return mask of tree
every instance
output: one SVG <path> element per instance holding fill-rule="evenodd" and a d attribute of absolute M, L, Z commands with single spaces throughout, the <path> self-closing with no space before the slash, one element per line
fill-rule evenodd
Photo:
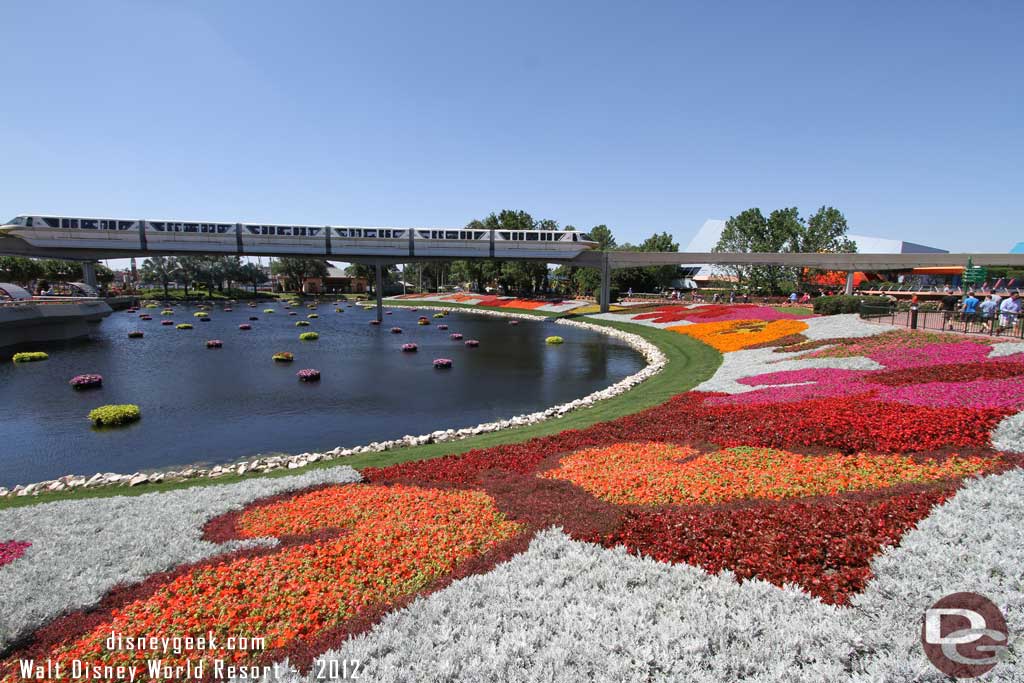
<path fill-rule="evenodd" d="M 67 261 L 56 259 L 43 259 L 40 263 L 43 269 L 43 277 L 51 281 L 64 282 L 72 282 L 82 280 L 82 267 L 80 263 L 71 261 Z"/>
<path fill-rule="evenodd" d="M 175 279 L 181 281 L 184 287 L 184 295 L 187 299 L 190 284 L 202 278 L 205 267 L 202 257 L 190 256 L 184 256 L 175 258 L 176 267 L 175 270 Z"/>
<path fill-rule="evenodd" d="M 616 248 L 617 244 L 611 230 L 606 225 L 602 224 L 593 227 L 588 234 L 591 240 L 599 244 L 598 251 L 610 251 Z"/>
<path fill-rule="evenodd" d="M 758 208 L 749 209 L 728 220 L 714 252 L 817 253 L 853 252 L 856 248 L 855 243 L 846 236 L 847 224 L 844 215 L 835 208 L 822 206 L 806 223 L 799 215 L 798 209 L 794 207 L 773 211 L 766 219 Z M 726 268 L 736 275 L 740 285 L 773 293 L 782 293 L 796 285 L 800 269 L 777 266 L 731 266 Z"/>
<path fill-rule="evenodd" d="M 601 284 L 601 276 L 599 270 L 594 268 L 578 268 L 574 274 L 574 280 L 575 290 L 581 294 L 590 294 L 598 291 Z M 598 243 L 597 251 L 610 251 L 616 248 L 617 244 L 611 230 L 606 225 L 602 224 L 593 227 L 588 233 L 591 240 Z"/>
<path fill-rule="evenodd" d="M 268 280 L 268 278 L 264 270 L 256 264 L 249 262 L 250 263 L 240 264 L 237 275 L 237 279 L 252 286 L 254 296 L 258 291 L 258 286 Z"/>
<path fill-rule="evenodd" d="M 103 264 L 96 264 L 95 269 L 96 279 L 101 288 L 106 289 L 113 282 L 115 275 L 113 270 Z"/>
<path fill-rule="evenodd" d="M 674 279 L 679 278 L 680 270 L 679 265 L 664 265 L 623 269 L 613 272 L 613 279 L 620 291 L 632 288 L 636 291 L 651 292 L 658 291 L 669 287 Z M 661 232 L 648 237 L 636 250 L 648 252 L 678 252 L 679 246 L 668 232 Z M 620 249 L 627 250 L 634 249 L 633 245 L 625 244 Z"/>
<path fill-rule="evenodd" d="M 323 259 L 304 257 L 282 257 L 275 260 L 272 265 L 272 273 L 276 275 L 284 275 L 286 284 L 297 291 L 301 291 L 303 282 L 306 278 L 324 277 L 328 274 L 327 263 Z"/>
<path fill-rule="evenodd" d="M 140 274 L 144 281 L 158 283 L 162 286 L 165 299 L 169 298 L 169 294 L 168 289 L 169 285 L 175 278 L 178 267 L 177 261 L 173 257 L 155 256 L 146 259 L 142 264 Z"/>
<path fill-rule="evenodd" d="M 29 258 L 9 256 L 0 256 L 0 281 L 5 281 L 27 286 L 34 280 L 43 277 L 44 270 L 40 262 Z"/>

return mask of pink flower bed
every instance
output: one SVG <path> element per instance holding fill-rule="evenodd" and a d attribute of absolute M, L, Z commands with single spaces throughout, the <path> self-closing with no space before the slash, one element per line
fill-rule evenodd
<path fill-rule="evenodd" d="M 22 557 L 27 549 L 31 546 L 30 542 L 11 540 L 0 542 L 0 567 L 10 563 Z"/>
<path fill-rule="evenodd" d="M 690 308 L 680 305 L 669 305 L 658 308 L 653 311 L 632 316 L 633 320 L 648 320 L 655 323 L 667 323 L 684 321 L 691 322 L 717 322 L 754 319 L 768 322 L 778 320 L 798 319 L 811 317 L 811 313 L 803 314 L 783 312 L 771 307 L 763 306 L 738 304 L 736 305 L 709 305 Z"/>

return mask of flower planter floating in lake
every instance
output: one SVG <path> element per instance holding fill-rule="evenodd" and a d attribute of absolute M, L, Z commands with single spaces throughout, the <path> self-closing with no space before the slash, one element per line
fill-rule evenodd
<path fill-rule="evenodd" d="M 372 320 L 368 323 L 371 325 L 380 325 L 380 321 L 374 320 Z"/>
<path fill-rule="evenodd" d="M 152 319 L 153 318 L 149 315 L 140 315 L 140 320 L 147 321 L 151 321 Z"/>
<path fill-rule="evenodd" d="M 269 309 L 265 309 L 262 311 L 266 314 L 271 314 L 275 312 L 275 311 L 276 310 L 272 309 L 267 308 Z"/>
<path fill-rule="evenodd" d="M 429 320 L 425 319 L 419 319 L 417 322 L 418 325 L 424 326 L 429 325 L 431 324 Z"/>
<path fill-rule="evenodd" d="M 206 347 L 209 349 L 217 349 L 222 348 L 223 342 L 220 340 L 214 339 L 206 341 Z"/>
<path fill-rule="evenodd" d="M 48 355 L 44 352 L 20 352 L 13 355 L 12 359 L 14 363 L 22 363 L 44 361 L 48 359 Z"/>
<path fill-rule="evenodd" d="M 308 326 L 311 324 L 307 321 L 300 320 L 295 322 L 296 327 Z"/>
<path fill-rule="evenodd" d="M 133 339 L 138 338 L 142 338 L 144 335 L 143 331 L 139 330 L 133 330 L 128 332 L 127 337 Z"/>
<path fill-rule="evenodd" d="M 296 312 L 292 311 L 287 314 L 290 316 L 296 316 L 297 314 Z"/>
<path fill-rule="evenodd" d="M 299 339 L 302 341 L 310 341 L 319 339 L 319 334 L 316 332 L 305 332 L 299 335 Z"/>
<path fill-rule="evenodd" d="M 167 326 L 172 325 L 174 324 L 172 320 L 164 320 L 160 322 L 162 323 L 160 324 Z"/>
<path fill-rule="evenodd" d="M 444 318 L 447 314 L 443 312 L 438 312 L 433 315 L 434 319 Z"/>
<path fill-rule="evenodd" d="M 294 354 L 290 352 L 279 352 L 272 356 L 273 360 L 277 362 L 292 362 L 294 359 Z"/>
<path fill-rule="evenodd" d="M 244 323 L 239 325 L 239 330 L 251 330 L 252 326 L 248 323 Z"/>
<path fill-rule="evenodd" d="M 465 346 L 468 347 L 473 348 L 478 347 L 480 343 L 478 340 L 471 339 L 465 341 Z"/>
<path fill-rule="evenodd" d="M 101 375 L 97 374 L 83 374 L 72 377 L 69 383 L 74 389 L 82 389 L 97 388 L 102 386 L 103 379 Z"/>
<path fill-rule="evenodd" d="M 520 321 L 516 320 L 510 320 L 508 324 L 511 325 L 518 325 Z"/>
<path fill-rule="evenodd" d="M 463 338 L 463 334 L 459 333 L 453 333 L 449 336 L 451 340 L 462 340 Z"/>
<path fill-rule="evenodd" d="M 193 314 L 193 316 L 197 318 L 208 317 L 208 313 L 204 311 L 199 311 Z"/>
<path fill-rule="evenodd" d="M 547 344 L 554 345 L 562 344 L 565 340 L 559 336 L 550 336 L 545 339 Z"/>
<path fill-rule="evenodd" d="M 187 323 L 184 323 L 176 325 L 176 329 L 183 330 L 189 330 L 193 329 L 193 325 Z"/>
<path fill-rule="evenodd" d="M 402 345 L 401 350 L 404 352 L 418 352 L 418 346 L 414 343 L 407 343 Z"/>
<path fill-rule="evenodd" d="M 296 374 L 300 381 L 305 382 L 315 382 L 321 380 L 321 374 L 319 370 L 315 369 L 303 369 Z"/>
<path fill-rule="evenodd" d="M 433 360 L 433 367 L 440 369 L 447 369 L 452 367 L 453 363 L 451 359 L 443 358 L 439 358 Z"/>
<path fill-rule="evenodd" d="M 449 329 L 449 326 L 446 324 L 442 324 L 438 325 L 437 329 L 441 331 L 445 331 Z"/>
<path fill-rule="evenodd" d="M 249 319 L 251 321 L 255 321 L 259 320 L 258 316 L 250 316 Z"/>
<path fill-rule="evenodd" d="M 312 313 L 314 314 L 309 314 L 308 313 L 307 318 L 312 319 L 316 319 L 319 317 L 318 314 Z"/>
<path fill-rule="evenodd" d="M 392 327 L 389 331 L 393 334 L 400 334 L 404 331 L 399 327 Z"/>
<path fill-rule="evenodd" d="M 127 424 L 137 421 L 141 418 L 141 411 L 137 405 L 129 404 L 116 404 L 101 406 L 89 412 L 88 417 L 95 427 L 117 426 Z"/>
<path fill-rule="evenodd" d="M 230 307 L 227 307 L 222 310 L 225 312 L 231 312 L 234 310 Z"/>
<path fill-rule="evenodd" d="M 174 311 L 170 309 L 165 309 L 161 311 L 161 315 L 168 316 L 173 315 Z"/>

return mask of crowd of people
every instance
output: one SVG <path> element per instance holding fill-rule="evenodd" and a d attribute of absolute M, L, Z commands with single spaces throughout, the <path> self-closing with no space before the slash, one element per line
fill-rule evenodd
<path fill-rule="evenodd" d="M 961 297 L 949 292 L 942 298 L 943 324 L 953 330 L 956 320 L 966 325 L 974 323 L 979 324 L 990 333 L 996 335 L 1006 331 L 1015 329 L 1021 317 L 1022 302 L 1018 292 L 1013 292 L 1008 296 L 1004 297 L 994 292 L 986 294 L 971 290 Z"/>

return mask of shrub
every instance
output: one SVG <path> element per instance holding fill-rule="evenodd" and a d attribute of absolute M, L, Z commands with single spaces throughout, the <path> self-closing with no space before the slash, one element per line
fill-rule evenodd
<path fill-rule="evenodd" d="M 176 325 L 176 328 L 180 330 L 189 330 L 193 329 L 193 325 L 186 323 L 183 323 Z"/>
<path fill-rule="evenodd" d="M 48 354 L 44 352 L 21 352 L 13 354 L 13 363 L 21 363 L 43 361 L 48 359 Z"/>
<path fill-rule="evenodd" d="M 888 305 L 888 299 L 881 297 L 839 295 L 820 297 L 813 301 L 813 307 L 814 313 L 822 315 L 830 315 L 856 313 L 860 311 L 861 302 L 881 307 Z"/>
<path fill-rule="evenodd" d="M 547 344 L 555 345 L 562 344 L 565 340 L 559 336 L 550 336 L 545 339 Z"/>
<path fill-rule="evenodd" d="M 141 418 L 141 412 L 138 406 L 133 404 L 114 404 L 99 407 L 92 410 L 88 415 L 94 426 L 99 427 L 122 425 L 137 421 Z"/>
<path fill-rule="evenodd" d="M 299 335 L 299 339 L 302 341 L 310 341 L 319 339 L 319 334 L 316 332 L 304 332 Z"/>
<path fill-rule="evenodd" d="M 273 360 L 277 362 L 292 362 L 294 359 L 294 354 L 290 352 L 278 352 L 273 355 Z"/>

